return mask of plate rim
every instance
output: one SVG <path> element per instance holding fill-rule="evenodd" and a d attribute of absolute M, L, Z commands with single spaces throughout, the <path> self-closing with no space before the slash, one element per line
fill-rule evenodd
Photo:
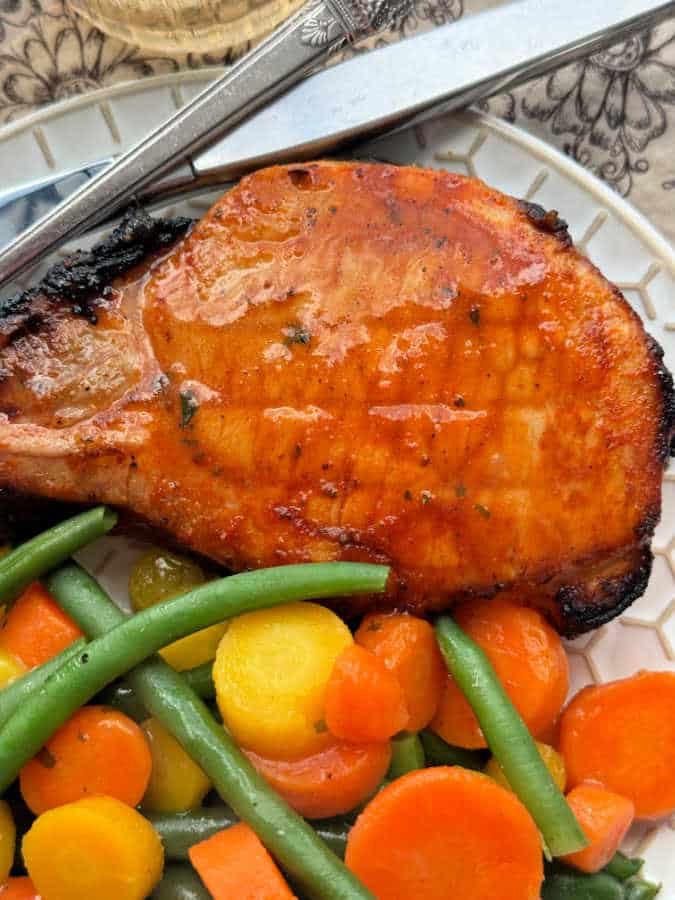
<path fill-rule="evenodd" d="M 656 255 L 675 278 L 675 247 L 649 220 L 645 214 L 590 171 L 541 138 L 495 116 L 475 109 L 469 109 L 452 113 L 439 113 L 439 117 L 456 115 L 481 123 L 490 130 L 523 149 L 579 185 L 606 209 L 614 214 Z M 94 105 L 100 105 L 113 98 L 133 95 L 164 87 L 174 88 L 186 83 L 213 80 L 223 72 L 223 67 L 210 66 L 199 69 L 182 71 L 122 82 L 52 103 L 16 120 L 0 127 L 0 145 L 16 135 L 36 128 L 71 111 Z M 175 95 L 176 109 L 181 107 L 180 97 Z"/>
<path fill-rule="evenodd" d="M 620 195 L 591 172 L 540 137 L 487 113 L 471 109 L 452 113 L 440 113 L 438 119 L 451 117 L 498 136 L 522 150 L 529 156 L 580 187 L 604 211 L 613 216 L 628 229 L 632 237 L 648 249 L 665 271 L 675 278 L 675 247 L 630 201 Z M 17 135 L 35 129 L 72 111 L 97 106 L 102 109 L 107 101 L 142 94 L 155 89 L 165 88 L 172 90 L 175 108 L 182 106 L 179 86 L 207 82 L 223 73 L 223 67 L 208 66 L 114 84 L 51 104 L 0 127 L 0 146 Z M 651 843 L 666 832 L 670 838 L 675 825 L 674 815 L 658 822 L 642 823 L 630 839 L 630 851 L 648 857 L 648 872 L 665 872 L 668 865 L 649 859 Z M 588 666 L 590 644 L 606 632 L 608 626 L 603 626 L 574 654 L 583 656 Z M 629 623 L 631 628 L 642 628 L 645 622 L 636 620 Z M 605 681 L 593 672 L 593 681 Z M 669 480 L 675 481 L 675 469 Z M 52 172 L 61 169 L 52 165 Z"/>

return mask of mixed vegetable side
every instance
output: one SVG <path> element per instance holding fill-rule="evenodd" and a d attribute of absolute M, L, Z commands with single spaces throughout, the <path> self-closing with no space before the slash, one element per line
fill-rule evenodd
<path fill-rule="evenodd" d="M 130 575 L 129 594 L 135 615 L 125 615 L 70 555 L 114 525 L 115 515 L 101 507 L 63 523 L 0 558 L 0 601 L 5 607 L 0 639 L 0 834 L 0 900 L 144 900 L 342 898 L 516 900 L 639 900 L 656 896 L 660 887 L 640 878 L 641 863 L 618 850 L 634 818 L 653 819 L 675 812 L 675 673 L 642 672 L 630 679 L 582 690 L 565 709 L 569 667 L 560 639 L 538 612 L 500 599 L 470 601 L 433 623 L 405 614 L 368 614 L 354 630 L 317 600 L 385 590 L 387 567 L 352 563 L 300 564 L 212 579 L 194 561 L 155 549 L 140 559 Z"/>

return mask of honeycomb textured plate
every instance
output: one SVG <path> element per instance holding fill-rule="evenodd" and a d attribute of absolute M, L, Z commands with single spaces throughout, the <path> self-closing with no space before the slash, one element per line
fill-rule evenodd
<path fill-rule="evenodd" d="M 443 168 L 476 176 L 506 192 L 558 210 L 567 221 L 576 244 L 622 291 L 641 316 L 647 328 L 664 347 L 668 366 L 675 371 L 675 255 L 671 247 L 630 205 L 573 162 L 539 140 L 490 117 L 471 113 L 443 118 L 360 148 L 357 155 L 401 163 Z M 70 169 L 121 151 L 203 88 L 218 72 L 204 70 L 124 85 L 56 105 L 0 131 L 0 168 L 5 188 L 56 171 Z M 573 692 L 585 684 L 624 677 L 641 668 L 675 671 L 675 467 L 671 467 L 664 480 L 662 517 L 654 539 L 655 564 L 647 592 L 619 620 L 569 644 Z M 662 900 L 675 899 L 675 818 L 671 821 L 637 825 L 631 832 L 625 848 L 646 857 L 645 875 L 663 883 Z M 80 557 L 121 604 L 126 604 L 126 581 L 130 566 L 143 550 L 145 545 L 121 539 L 103 539 Z M 180 204 L 170 210 L 194 216 L 204 213 L 218 191 Z"/>

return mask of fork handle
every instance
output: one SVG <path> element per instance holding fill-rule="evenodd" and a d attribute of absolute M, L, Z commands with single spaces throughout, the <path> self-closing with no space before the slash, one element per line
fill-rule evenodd
<path fill-rule="evenodd" d="M 149 184 L 181 163 L 296 82 L 347 39 L 361 38 L 384 26 L 388 17 L 395 16 L 402 8 L 401 0 L 318 0 L 302 8 L 223 75 L 159 127 L 122 155 L 107 169 L 80 188 L 19 236 L 0 253 L 0 286 L 17 276 L 65 242 L 111 216 Z"/>

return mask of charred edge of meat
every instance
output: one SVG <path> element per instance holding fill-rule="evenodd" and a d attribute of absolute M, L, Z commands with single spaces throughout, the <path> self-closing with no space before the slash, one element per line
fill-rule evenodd
<path fill-rule="evenodd" d="M 547 210 L 538 204 L 520 199 L 516 199 L 518 204 L 534 227 L 541 231 L 554 236 L 565 246 L 572 246 L 573 242 L 568 230 L 568 224 L 565 220 L 561 218 L 556 210 Z"/>
<path fill-rule="evenodd" d="M 88 250 L 78 250 L 50 268 L 39 284 L 0 302 L 0 319 L 25 315 L 26 319 L 20 323 L 25 329 L 34 330 L 40 326 L 40 322 L 31 322 L 31 304 L 39 296 L 46 296 L 62 303 L 72 303 L 73 313 L 85 316 L 95 325 L 96 313 L 92 301 L 104 294 L 114 278 L 124 273 L 144 260 L 148 255 L 172 244 L 187 231 L 193 220 L 183 217 L 169 219 L 153 218 L 141 207 L 135 206 L 125 212 L 119 225 L 101 241 Z"/>
<path fill-rule="evenodd" d="M 659 522 L 661 514 L 661 505 L 660 503 L 653 506 L 646 511 L 642 519 L 635 528 L 634 532 L 640 544 L 645 545 L 650 542 L 656 527 Z"/>
<path fill-rule="evenodd" d="M 646 333 L 646 343 L 647 351 L 652 358 L 656 368 L 656 374 L 661 387 L 662 401 L 662 406 L 659 431 L 659 445 L 657 449 L 660 461 L 665 465 L 670 455 L 675 455 L 675 387 L 672 374 L 665 365 L 663 361 L 664 351 L 660 344 L 650 335 Z"/>
<path fill-rule="evenodd" d="M 559 588 L 555 599 L 560 611 L 561 626 L 559 630 L 567 637 L 571 638 L 600 627 L 618 616 L 643 594 L 646 589 L 652 568 L 653 556 L 650 548 L 646 547 L 642 551 L 641 556 L 636 566 L 624 574 L 616 577 L 599 580 L 590 597 L 588 588 L 583 585 L 567 585 Z"/>

